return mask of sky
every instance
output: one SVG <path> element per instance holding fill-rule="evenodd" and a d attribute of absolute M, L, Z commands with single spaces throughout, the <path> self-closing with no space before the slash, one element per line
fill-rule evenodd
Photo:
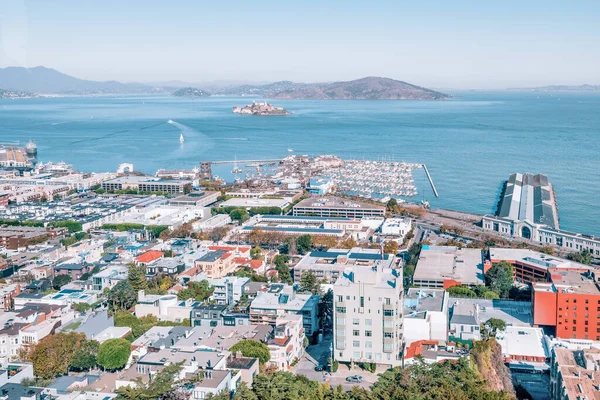
<path fill-rule="evenodd" d="M 135 82 L 160 82 L 176 80 L 191 82 L 229 81 L 266 82 L 285 80 L 316 82 L 349 80 L 367 76 L 383 76 L 433 88 L 487 89 L 537 86 L 551 84 L 600 84 L 600 1 L 509 0 L 495 1 L 486 0 L 356 1 L 349 0 L 257 1 L 112 0 L 92 1 L 70 0 L 0 1 L 0 66 L 46 66 L 83 79 Z"/>

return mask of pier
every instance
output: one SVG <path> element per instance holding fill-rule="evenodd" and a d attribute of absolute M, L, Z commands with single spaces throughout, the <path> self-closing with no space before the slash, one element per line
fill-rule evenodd
<path fill-rule="evenodd" d="M 233 164 L 238 163 L 238 164 L 259 163 L 270 163 L 279 162 L 282 160 L 280 159 L 268 159 L 266 160 L 229 160 L 211 161 L 207 161 L 211 164 Z"/>
<path fill-rule="evenodd" d="M 437 199 L 439 196 L 434 184 L 434 183 L 428 170 L 426 165 L 424 164 L 422 164 L 424 170 L 429 181 L 434 194 Z"/>

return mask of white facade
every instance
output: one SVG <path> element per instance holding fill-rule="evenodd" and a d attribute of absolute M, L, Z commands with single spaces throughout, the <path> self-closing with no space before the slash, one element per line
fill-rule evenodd
<path fill-rule="evenodd" d="M 215 301 L 216 304 L 223 305 L 234 305 L 239 302 L 244 292 L 244 288 L 250 280 L 249 278 L 230 276 L 231 277 L 217 278 L 210 278 L 206 279 L 210 285 L 214 287 L 214 291 L 210 299 Z"/>
<path fill-rule="evenodd" d="M 402 271 L 394 269 L 384 269 L 380 265 L 375 269 L 368 266 L 355 265 L 346 269 L 333 286 L 334 298 L 334 358 L 342 362 L 372 362 L 395 366 L 401 365 L 403 356 L 403 304 Z"/>
<path fill-rule="evenodd" d="M 448 294 L 442 289 L 424 289 L 410 288 L 404 299 L 404 334 L 406 348 L 415 341 L 424 340 L 431 340 L 443 343 L 447 342 L 448 320 Z"/>
<path fill-rule="evenodd" d="M 305 336 L 302 324 L 302 317 L 299 315 L 286 315 L 277 319 L 276 325 L 274 333 L 274 338 L 269 341 L 268 346 L 271 356 L 267 366 L 273 366 L 280 370 L 288 370 L 295 359 L 299 360 L 304 353 L 304 346 L 303 344 Z"/>
<path fill-rule="evenodd" d="M 402 240 L 406 235 L 407 233 L 411 231 L 412 227 L 412 221 L 408 218 L 389 218 L 384 221 L 381 227 L 381 233 L 384 235 L 390 235 L 399 236 Z"/>

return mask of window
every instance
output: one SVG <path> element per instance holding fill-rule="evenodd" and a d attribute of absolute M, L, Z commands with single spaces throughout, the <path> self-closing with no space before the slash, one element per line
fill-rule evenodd
<path fill-rule="evenodd" d="M 353 325 L 359 325 L 360 323 L 360 319 L 354 318 L 353 321 Z"/>
<path fill-rule="evenodd" d="M 383 322 L 383 326 L 386 328 L 393 328 L 394 325 L 393 321 L 387 320 L 386 320 Z"/>
<path fill-rule="evenodd" d="M 384 332 L 384 338 L 393 338 L 393 333 L 388 332 Z"/>
<path fill-rule="evenodd" d="M 387 317 L 394 316 L 394 311 L 392 310 L 384 310 L 384 317 Z"/>
<path fill-rule="evenodd" d="M 339 313 L 346 313 L 346 307 L 336 307 L 336 312 Z"/>
<path fill-rule="evenodd" d="M 364 307 L 364 298 L 362 295 L 360 298 L 360 307 Z"/>
<path fill-rule="evenodd" d="M 386 305 L 390 305 L 391 303 L 391 299 L 386 297 L 385 299 L 385 303 Z"/>
<path fill-rule="evenodd" d="M 372 325 L 372 320 L 370 319 L 365 319 L 365 325 L 370 326 Z"/>
<path fill-rule="evenodd" d="M 356 359 L 360 358 L 360 352 L 353 352 L 353 358 Z"/>
<path fill-rule="evenodd" d="M 370 341 L 366 341 L 365 344 L 365 348 L 372 348 L 372 342 Z"/>
<path fill-rule="evenodd" d="M 338 296 L 338 302 L 342 302 L 343 300 L 343 296 Z"/>
<path fill-rule="evenodd" d="M 353 347 L 360 347 L 360 341 L 353 341 Z"/>
<path fill-rule="evenodd" d="M 365 336 L 367 337 L 371 337 L 372 335 L 372 331 L 367 331 L 369 330 L 365 331 Z"/>
<path fill-rule="evenodd" d="M 353 330 L 353 336 L 360 336 L 360 331 L 358 330 Z"/>
<path fill-rule="evenodd" d="M 346 300 L 350 300 L 350 296 L 346 296 Z M 567 299 L 567 301 L 568 301 L 568 300 Z"/>

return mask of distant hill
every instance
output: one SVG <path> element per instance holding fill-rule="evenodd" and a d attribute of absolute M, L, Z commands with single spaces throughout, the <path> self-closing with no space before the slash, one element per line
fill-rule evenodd
<path fill-rule="evenodd" d="M 21 67 L 8 67 L 6 68 L 0 68 L 0 86 L 6 90 L 19 91 L 48 94 L 91 94 L 114 93 L 130 93 L 149 92 L 156 91 L 152 87 L 140 84 L 126 84 L 115 81 L 109 81 L 103 82 L 86 80 L 75 78 L 50 68 L 42 67 L 27 68 Z"/>
<path fill-rule="evenodd" d="M 329 83 L 318 83 L 310 84 L 285 81 L 277 82 L 265 85 L 244 85 L 230 87 L 218 90 L 218 94 L 233 95 L 260 95 L 268 98 L 279 99 L 333 99 L 356 100 L 368 99 L 379 100 L 440 100 L 449 99 L 449 95 L 401 81 L 378 77 L 368 77 L 357 80 Z"/>
<path fill-rule="evenodd" d="M 0 98 L 35 98 L 40 97 L 39 95 L 32 93 L 21 91 L 15 91 L 0 89 Z"/>
<path fill-rule="evenodd" d="M 211 94 L 201 89 L 190 87 L 186 87 L 181 89 L 180 89 L 172 93 L 173 96 L 182 97 L 207 97 Z"/>
<path fill-rule="evenodd" d="M 513 88 L 508 90 L 533 91 L 564 91 L 583 92 L 587 92 L 600 91 L 600 85 L 592 85 L 584 84 L 582 85 L 550 85 L 541 87 L 525 88 Z"/>

